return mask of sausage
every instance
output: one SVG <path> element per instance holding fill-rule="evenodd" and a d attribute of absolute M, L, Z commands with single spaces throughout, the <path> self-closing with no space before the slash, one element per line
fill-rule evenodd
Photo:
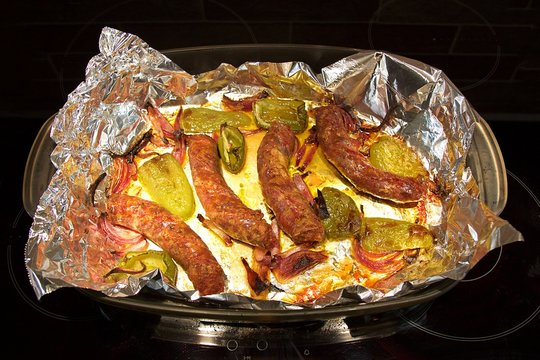
<path fill-rule="evenodd" d="M 291 157 L 295 150 L 297 140 L 291 128 L 284 124 L 274 122 L 260 144 L 257 155 L 257 166 L 259 180 L 264 198 L 275 215 L 279 227 L 297 244 L 319 243 L 324 239 L 324 227 L 318 216 L 305 197 L 295 185 L 288 171 Z"/>
<path fill-rule="evenodd" d="M 398 175 L 376 168 L 370 163 L 368 158 L 359 151 L 354 139 L 350 137 L 347 128 L 347 123 L 352 120 L 349 114 L 339 106 L 330 105 L 315 109 L 316 128 L 318 142 L 325 156 L 359 191 L 367 193 L 379 198 L 390 200 L 397 203 L 408 203 L 420 201 L 427 188 L 420 179 Z"/>
<path fill-rule="evenodd" d="M 106 205 L 107 215 L 111 222 L 139 232 L 168 252 L 175 261 L 186 271 L 187 275 L 200 295 L 206 295 L 224 292 L 225 286 L 225 275 L 222 268 L 201 238 L 183 221 L 155 203 L 133 196 L 122 194 L 112 194 L 109 198 Z"/>
<path fill-rule="evenodd" d="M 233 239 L 268 250 L 279 248 L 278 239 L 274 236 L 271 226 L 264 220 L 262 211 L 248 208 L 228 186 L 221 172 L 220 161 L 216 141 L 207 135 L 195 135 L 188 138 L 188 153 L 194 187 L 208 218 L 218 227 Z"/>

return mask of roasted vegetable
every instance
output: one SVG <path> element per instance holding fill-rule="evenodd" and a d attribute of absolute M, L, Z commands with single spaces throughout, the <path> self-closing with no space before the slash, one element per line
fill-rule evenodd
<path fill-rule="evenodd" d="M 280 283 L 282 283 L 302 273 L 327 260 L 328 256 L 323 252 L 310 250 L 299 247 L 295 247 L 284 253 L 278 254 L 273 257 L 271 266 L 273 274 Z"/>
<path fill-rule="evenodd" d="M 220 157 L 225 168 L 232 173 L 238 173 L 243 168 L 246 157 L 245 140 L 243 135 L 236 127 L 225 124 L 222 124 L 220 128 L 220 135 L 218 141 L 218 148 Z"/>
<path fill-rule="evenodd" d="M 165 277 L 169 280 L 171 284 L 175 284 L 178 270 L 176 265 L 169 254 L 163 251 L 150 250 L 146 251 L 140 251 L 128 252 L 120 262 L 118 266 L 110 271 L 106 276 L 117 282 L 128 275 L 144 274 L 154 269 L 159 269 Z"/>
<path fill-rule="evenodd" d="M 135 196 L 123 194 L 112 194 L 108 199 L 106 205 L 107 216 L 113 224 L 119 225 L 140 233 L 167 252 L 184 271 L 196 290 L 198 289 L 200 296 L 224 292 L 226 277 L 222 268 L 206 244 L 190 226 L 182 220 L 154 202 Z"/>
<path fill-rule="evenodd" d="M 432 246 L 433 242 L 433 237 L 430 231 L 425 227 L 420 225 L 399 220 L 384 218 L 364 218 L 366 228 L 366 232 L 362 238 L 361 245 L 366 251 L 379 253 L 410 249 L 425 248 Z"/>
<path fill-rule="evenodd" d="M 181 122 L 184 132 L 189 133 L 206 133 L 220 130 L 220 125 L 225 123 L 231 126 L 240 127 L 254 128 L 254 124 L 252 118 L 244 112 L 238 111 L 220 111 L 207 108 L 187 108 L 183 110 Z"/>
<path fill-rule="evenodd" d="M 296 133 L 303 132 L 307 126 L 307 114 L 304 102 L 299 100 L 265 98 L 256 101 L 253 107 L 253 112 L 257 124 L 260 128 L 269 129 L 272 122 L 276 121 L 287 125 Z"/>
<path fill-rule="evenodd" d="M 324 187 L 319 194 L 323 196 L 324 204 L 319 203 L 319 206 L 324 206 L 327 214 L 322 220 L 325 230 L 326 237 L 333 239 L 342 239 L 351 237 L 361 229 L 362 221 L 362 216 L 354 200 L 343 192 L 337 189 L 329 187 Z"/>
<path fill-rule="evenodd" d="M 235 100 L 224 94 L 222 98 L 222 105 L 226 108 L 230 110 L 239 111 L 252 111 L 253 105 L 254 102 L 260 99 L 268 97 L 270 95 L 266 91 L 262 91 L 254 95 L 240 98 Z"/>
<path fill-rule="evenodd" d="M 175 215 L 179 216 L 185 220 L 192 216 L 195 206 L 193 191 L 182 168 L 176 159 L 171 154 L 167 153 L 155 157 L 149 160 L 139 167 L 138 178 L 145 191 L 148 193 L 152 200 Z"/>
<path fill-rule="evenodd" d="M 359 137 L 351 136 L 351 126 L 354 122 L 351 115 L 344 109 L 336 105 L 321 106 L 314 109 L 316 124 L 317 139 L 320 147 L 326 159 L 361 192 L 369 194 L 381 199 L 389 200 L 396 203 L 416 203 L 425 197 L 429 185 L 423 178 L 398 175 L 375 167 L 366 155 L 359 151 L 363 144 L 363 133 L 357 133 Z"/>
<path fill-rule="evenodd" d="M 424 176 L 428 175 L 426 170 L 414 152 L 406 144 L 399 140 L 390 136 L 382 136 L 376 143 L 371 146 L 370 151 L 369 159 L 372 165 L 377 168 L 383 170 L 402 176 L 413 177 Z"/>

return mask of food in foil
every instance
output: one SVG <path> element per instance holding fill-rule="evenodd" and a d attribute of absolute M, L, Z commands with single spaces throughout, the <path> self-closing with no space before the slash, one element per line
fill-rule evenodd
<path fill-rule="evenodd" d="M 102 214 L 110 224 L 136 232 L 171 255 L 192 284 L 187 285 L 203 295 L 227 292 L 227 268 L 221 255 L 227 252 L 227 258 L 242 265 L 247 272 L 237 280 L 235 292 L 265 300 L 279 292 L 289 302 L 309 302 L 344 285 L 368 285 L 376 289 L 379 282 L 417 261 L 421 252 L 423 261 L 430 261 L 429 249 L 435 244 L 429 228 L 434 222 L 424 211 L 427 202 L 434 207 L 441 207 L 441 200 L 435 186 L 427 186 L 432 180 L 413 150 L 397 136 L 385 134 L 383 130 L 363 132 L 359 123 L 339 106 L 311 101 L 299 121 L 296 108 L 306 108 L 306 101 L 267 97 L 253 101 L 252 110 L 230 110 L 219 101 L 203 104 L 199 107 L 181 106 L 167 118 L 158 108 L 148 105 L 145 117 L 152 117 L 148 139 L 142 147 L 140 141 L 119 165 L 130 161 L 136 169 L 132 172 L 113 171 L 109 184 L 126 183 L 124 188 L 103 186 Z M 367 200 L 396 210 L 401 219 L 366 217 L 363 206 Z M 207 122 L 200 116 L 201 127 L 189 118 L 189 135 L 184 127 L 185 114 L 203 113 L 212 114 Z M 265 122 L 257 121 L 258 131 L 251 129 L 258 108 L 264 108 Z M 368 142 L 377 147 L 375 163 L 370 160 Z M 187 153 L 174 155 L 179 140 L 186 143 L 180 148 Z M 391 155 L 396 152 L 403 158 L 383 159 L 389 148 Z M 202 226 L 209 231 L 199 236 L 194 225 Z M 312 146 L 308 157 L 302 149 L 306 142 Z M 233 120 L 242 117 L 252 119 L 241 124 Z M 203 240 L 210 237 L 215 240 L 208 247 Z M 113 177 L 130 175 L 128 182 Z M 295 284 L 300 277 L 306 282 L 302 287 Z M 403 213 L 399 208 L 405 201 L 407 205 Z M 353 249 L 341 255 L 342 248 Z M 292 290 L 281 291 L 284 285 Z M 199 203 L 195 207 L 194 193 Z M 234 126 L 226 122 L 232 118 Z"/>
<path fill-rule="evenodd" d="M 263 249 L 270 250 L 278 247 L 278 240 L 272 232 L 271 226 L 265 221 L 263 212 L 257 209 L 252 209 L 246 206 L 239 197 L 229 186 L 222 173 L 222 168 L 218 153 L 218 147 L 215 140 L 207 135 L 195 135 L 189 137 L 189 162 L 194 186 L 205 213 L 208 219 L 202 220 L 203 224 L 208 224 L 211 228 L 223 233 L 222 239 L 230 245 L 230 238 Z M 225 133 L 221 132 L 219 142 L 223 140 Z"/>
<path fill-rule="evenodd" d="M 315 306 L 328 306 L 352 298 L 368 302 L 399 295 L 444 277 L 461 278 L 486 250 L 522 238 L 518 231 L 492 213 L 478 199 L 474 181 L 464 163 L 477 115 L 440 71 L 407 59 L 376 52 L 362 52 L 328 66 L 319 77 L 304 63 L 246 63 L 237 69 L 227 64 L 193 77 L 133 35 L 106 28 L 100 41 L 101 54 L 90 62 L 86 81 L 72 94 L 54 122 L 52 135 L 58 145 L 52 157 L 58 169 L 37 210 L 27 249 L 27 267 L 38 296 L 63 286 L 79 286 L 99 290 L 110 296 L 134 296 L 146 283 L 195 300 L 203 296 L 229 304 L 272 308 L 269 304 Z"/>
<path fill-rule="evenodd" d="M 145 273 L 152 269 L 159 269 L 169 282 L 174 283 L 177 277 L 178 269 L 177 265 L 171 257 L 168 252 L 153 250 L 146 251 L 129 251 L 120 262 L 118 266 L 114 268 L 107 274 L 105 276 L 115 281 L 128 277 L 130 275 Z"/>
<path fill-rule="evenodd" d="M 362 133 L 356 137 L 350 136 L 348 129 L 355 127 L 354 121 L 350 115 L 340 107 L 333 105 L 332 106 L 316 108 L 317 138 L 326 157 L 359 191 L 373 195 L 378 198 L 385 199 L 398 203 L 408 203 L 417 202 L 424 198 L 427 192 L 426 179 L 421 177 L 408 176 L 399 174 L 393 171 L 388 171 L 375 166 L 369 157 L 362 153 Z"/>
<path fill-rule="evenodd" d="M 140 197 L 123 194 L 111 194 L 106 203 L 106 213 L 112 223 L 140 233 L 170 254 L 173 259 L 180 265 L 196 289 L 203 295 L 223 292 L 225 288 L 225 277 L 222 267 L 217 261 L 212 252 L 195 231 L 180 218 L 154 202 L 142 199 Z"/>
<path fill-rule="evenodd" d="M 312 195 L 301 177 L 295 177 L 299 180 L 294 181 L 295 176 L 291 176 L 289 166 L 297 145 L 297 139 L 289 126 L 279 122 L 274 122 L 263 137 L 257 151 L 257 173 L 264 200 L 271 210 L 279 227 L 297 245 L 304 244 L 311 245 L 324 241 L 324 230 L 322 222 L 314 208 L 310 204 Z"/>

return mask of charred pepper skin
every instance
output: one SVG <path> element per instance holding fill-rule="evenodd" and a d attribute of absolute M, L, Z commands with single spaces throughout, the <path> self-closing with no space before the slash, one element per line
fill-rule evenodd
<path fill-rule="evenodd" d="M 220 293 L 224 292 L 226 278 L 222 268 L 201 238 L 185 223 L 181 219 L 155 203 L 137 197 L 124 194 L 112 194 L 109 198 L 106 205 L 107 215 L 112 223 L 123 226 L 138 232 L 154 242 L 170 254 L 173 259 L 185 270 L 189 278 L 201 296 Z"/>
<path fill-rule="evenodd" d="M 278 122 L 274 122 L 260 144 L 257 155 L 257 166 L 259 180 L 264 198 L 276 217 L 278 225 L 296 244 L 314 244 L 324 240 L 324 228 L 320 219 L 303 194 L 298 190 L 289 173 L 289 165 L 291 157 L 294 154 L 297 140 L 293 132 L 289 126 Z"/>
<path fill-rule="evenodd" d="M 239 241 L 271 251 L 279 247 L 278 240 L 273 234 L 271 226 L 264 219 L 262 211 L 248 208 L 232 190 L 227 184 L 221 172 L 220 162 L 216 141 L 207 135 L 196 135 L 188 137 L 188 153 L 194 187 L 208 218 L 229 236 Z"/>
<path fill-rule="evenodd" d="M 347 125 L 351 120 L 350 115 L 343 109 L 336 105 L 315 108 L 315 116 L 318 142 L 325 156 L 359 191 L 367 193 L 379 198 L 398 203 L 412 203 L 420 201 L 426 193 L 427 188 L 422 179 L 397 175 L 374 167 L 366 156 L 359 151 L 356 142 L 349 134 Z"/>

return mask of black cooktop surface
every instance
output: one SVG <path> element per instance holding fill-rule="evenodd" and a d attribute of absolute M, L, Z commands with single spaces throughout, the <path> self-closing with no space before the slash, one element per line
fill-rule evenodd
<path fill-rule="evenodd" d="M 18 2 L 4 12 L 3 31 L 7 31 L 0 118 L 4 126 L 0 144 L 3 153 L 0 179 L 2 244 L 0 260 L 4 311 L 3 353 L 21 358 L 48 356 L 59 358 L 84 358 L 273 359 L 537 359 L 540 353 L 540 184 L 538 172 L 538 135 L 540 131 L 540 114 L 538 2 L 532 1 L 400 1 L 351 1 L 338 3 L 307 1 L 285 2 L 196 0 L 179 2 L 130 0 L 118 2 L 84 1 L 47 2 L 27 0 Z M 326 45 L 385 50 L 419 60 L 443 70 L 490 125 L 500 145 L 508 172 L 508 202 L 501 215 L 523 234 L 525 241 L 493 250 L 453 289 L 432 301 L 398 311 L 328 322 L 308 322 L 283 326 L 212 324 L 193 319 L 160 318 L 156 315 L 132 311 L 100 303 L 75 289 L 62 289 L 37 300 L 29 283 L 24 264 L 24 247 L 32 220 L 23 209 L 21 188 L 25 162 L 36 134 L 46 119 L 63 105 L 68 94 L 84 77 L 84 69 L 88 61 L 98 51 L 97 42 L 102 26 L 109 26 L 138 35 L 156 49 L 242 43 L 273 43 Z"/>
<path fill-rule="evenodd" d="M 175 319 L 121 309 L 100 303 L 75 289 L 61 289 L 37 301 L 29 284 L 24 266 L 24 246 L 32 220 L 22 208 L 21 187 L 23 168 L 22 156 L 8 156 L 1 180 L 8 206 L 4 206 L 2 220 L 7 233 L 3 238 L 5 254 L 2 261 L 5 304 L 9 328 L 6 345 L 23 357 L 36 356 L 46 353 L 66 357 L 98 357 L 112 358 L 125 355 L 145 358 L 176 357 L 181 358 L 189 354 L 194 358 L 263 359 L 267 358 L 316 359 L 330 353 L 339 358 L 377 359 L 460 358 L 490 359 L 497 358 L 535 358 L 540 351 L 537 335 L 540 328 L 540 220 L 540 203 L 537 197 L 539 177 L 531 162 L 536 135 L 540 129 L 540 123 L 493 121 L 490 125 L 499 141 L 508 169 L 508 202 L 501 216 L 524 234 L 525 242 L 515 243 L 493 250 L 458 285 L 442 296 L 430 302 L 393 312 L 342 320 L 289 324 L 285 326 L 212 324 L 193 319 Z M 40 125 L 37 119 L 24 127 L 13 125 L 8 128 L 10 136 L 3 139 L 3 145 L 26 154 Z M 26 338 L 31 345 L 20 347 L 14 344 Z"/>

